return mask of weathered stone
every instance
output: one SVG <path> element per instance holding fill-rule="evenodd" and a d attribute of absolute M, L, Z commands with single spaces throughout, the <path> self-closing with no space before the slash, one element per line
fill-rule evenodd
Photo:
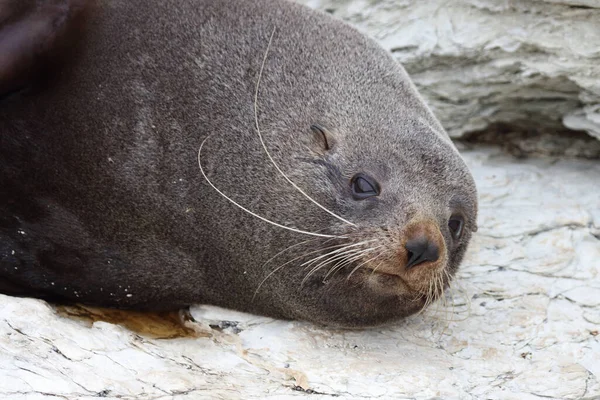
<path fill-rule="evenodd" d="M 600 139 L 600 0 L 329 0 L 296 0 L 312 7 L 327 11 L 350 22 L 376 39 L 404 65 L 422 94 L 451 136 L 459 137 L 467 132 L 478 131 L 498 122 L 508 123 L 514 127 L 583 130 Z"/>

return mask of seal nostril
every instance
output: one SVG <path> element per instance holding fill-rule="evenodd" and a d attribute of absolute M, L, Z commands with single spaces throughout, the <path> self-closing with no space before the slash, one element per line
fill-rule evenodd
<path fill-rule="evenodd" d="M 418 238 L 407 241 L 405 247 L 407 251 L 408 261 L 406 265 L 406 270 L 427 261 L 437 261 L 439 257 L 439 248 L 434 242 L 430 241 L 425 237 Z"/>

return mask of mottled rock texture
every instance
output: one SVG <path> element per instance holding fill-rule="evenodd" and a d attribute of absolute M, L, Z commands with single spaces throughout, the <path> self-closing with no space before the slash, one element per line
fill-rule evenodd
<path fill-rule="evenodd" d="M 600 394 L 600 198 L 597 187 L 600 180 L 600 162 L 544 158 L 514 159 L 493 148 L 476 147 L 463 153 L 476 178 L 481 198 L 480 228 L 473 241 L 459 277 L 448 296 L 448 308 L 436 303 L 425 315 L 414 317 L 400 324 L 374 330 L 346 331 L 326 329 L 300 322 L 276 321 L 203 306 L 191 309 L 196 323 L 188 322 L 189 329 L 177 328 L 172 319 L 161 315 L 145 319 L 135 314 L 95 313 L 81 308 L 57 309 L 41 301 L 0 296 L 0 398 L 13 400 L 38 399 L 206 399 L 369 398 L 392 399 L 597 399 Z"/>
<path fill-rule="evenodd" d="M 469 132 L 481 130 L 494 123 L 503 122 L 527 128 L 583 130 L 600 139 L 600 0 L 296 0 L 312 7 L 333 13 L 374 37 L 404 65 L 428 103 L 453 138 Z"/>

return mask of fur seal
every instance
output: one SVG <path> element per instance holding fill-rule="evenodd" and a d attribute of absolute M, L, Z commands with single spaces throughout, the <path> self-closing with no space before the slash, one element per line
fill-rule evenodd
<path fill-rule="evenodd" d="M 476 224 L 477 200 L 473 178 L 444 130 L 423 101 L 402 67 L 368 36 L 326 14 L 284 0 L 151 0 L 118 0 L 87 3 L 73 0 L 29 0 L 33 8 L 15 13 L 8 0 L 0 4 L 0 97 L 0 292 L 109 307 L 166 310 L 201 302 L 279 318 L 300 319 L 333 326 L 354 327 L 377 325 L 415 313 L 439 296 L 455 274 Z M 68 48 L 68 56 L 51 78 L 41 74 L 56 48 Z M 75 36 L 75 44 L 61 45 Z"/>

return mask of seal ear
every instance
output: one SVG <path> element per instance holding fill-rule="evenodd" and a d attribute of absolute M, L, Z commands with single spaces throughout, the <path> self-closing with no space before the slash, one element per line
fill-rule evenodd
<path fill-rule="evenodd" d="M 325 127 L 319 124 L 314 124 L 310 127 L 313 134 L 312 141 L 314 145 L 312 146 L 315 151 L 319 154 L 323 155 L 334 147 L 336 142 L 334 135 Z"/>
<path fill-rule="evenodd" d="M 0 97 L 33 85 L 49 77 L 64 60 L 81 34 L 83 10 L 90 1 L 86 0 L 0 0 Z"/>

